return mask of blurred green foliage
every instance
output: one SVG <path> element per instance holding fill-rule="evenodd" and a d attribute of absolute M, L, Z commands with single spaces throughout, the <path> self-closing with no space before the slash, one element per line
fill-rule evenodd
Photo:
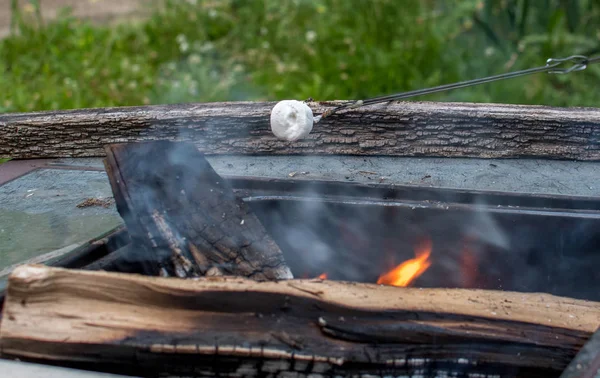
<path fill-rule="evenodd" d="M 45 0 L 31 1 L 30 11 L 19 11 L 14 0 L 13 30 L 10 36 L 0 41 L 0 112 L 26 111 L 91 107 L 234 100 L 277 100 L 286 98 L 327 100 L 365 98 L 544 65 L 547 58 L 600 53 L 600 0 L 203 0 L 160 0 L 149 18 L 109 26 L 95 25 L 76 19 L 66 9 L 55 21 L 43 20 L 40 15 Z M 597 106 L 600 101 L 600 64 L 583 71 L 562 76 L 543 74 L 425 97 L 417 100 L 493 102 L 566 106 Z"/>

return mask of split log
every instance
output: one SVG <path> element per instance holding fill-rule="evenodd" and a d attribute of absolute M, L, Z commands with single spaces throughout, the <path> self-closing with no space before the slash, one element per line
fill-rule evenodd
<path fill-rule="evenodd" d="M 459 289 L 416 289 L 316 280 L 294 280 L 260 282 L 238 278 L 216 277 L 187 280 L 115 273 L 78 271 L 30 265 L 17 268 L 10 276 L 4 315 L 0 327 L 1 352 L 4 356 L 56 362 L 61 364 L 80 363 L 85 367 L 110 371 L 112 365 L 122 372 L 132 369 L 137 375 L 154 376 L 159 373 L 238 377 L 265 375 L 282 376 L 293 371 L 300 377 L 313 373 L 329 376 L 366 373 L 391 376 L 418 372 L 425 377 L 469 373 L 502 377 L 558 377 L 598 326 L 600 318 L 600 303 L 537 294 Z"/>
<path fill-rule="evenodd" d="M 137 253 L 138 258 L 149 263 L 158 263 L 155 273 L 167 276 L 196 277 L 209 273 L 215 275 L 227 274 L 262 280 L 288 279 L 293 277 L 284 261 L 282 252 L 246 203 L 235 196 L 229 184 L 217 174 L 192 144 L 161 141 L 142 143 L 111 145 L 106 148 L 107 156 L 105 163 L 118 210 L 126 224 Z"/>
<path fill-rule="evenodd" d="M 600 108 L 565 108 L 492 104 L 417 102 L 396 102 L 350 109 L 331 115 L 316 125 L 308 138 L 294 143 L 277 140 L 270 131 L 269 118 L 274 102 L 236 102 L 76 110 L 0 115 L 0 157 L 24 158 L 75 157 L 104 156 L 103 146 L 112 143 L 163 140 L 192 141 L 204 154 L 343 154 L 354 155 L 506 158 L 527 157 L 584 160 L 600 160 Z M 320 103 L 312 102 L 308 104 L 317 115 L 343 102 Z"/>

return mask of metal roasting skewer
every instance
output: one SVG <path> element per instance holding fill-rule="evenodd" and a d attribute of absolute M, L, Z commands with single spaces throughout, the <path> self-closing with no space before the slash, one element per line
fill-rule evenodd
<path fill-rule="evenodd" d="M 397 100 L 450 90 L 473 86 L 486 83 L 518 77 L 544 72 L 555 74 L 565 74 L 586 69 L 590 64 L 600 63 L 600 56 L 590 58 L 582 55 L 574 55 L 564 58 L 549 58 L 544 66 L 518 71 L 481 78 L 429 88 L 416 90 L 357 101 L 353 103 L 342 105 L 324 112 L 319 116 L 315 116 L 315 123 L 328 116 L 341 110 Z M 569 63 L 573 64 L 569 67 L 558 67 Z"/>

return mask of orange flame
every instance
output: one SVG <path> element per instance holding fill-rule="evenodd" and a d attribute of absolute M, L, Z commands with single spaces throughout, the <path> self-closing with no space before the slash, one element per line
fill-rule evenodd
<path fill-rule="evenodd" d="M 319 278 L 317 279 L 326 280 L 328 277 L 327 273 L 323 273 L 317 277 Z"/>
<path fill-rule="evenodd" d="M 409 285 L 417 278 L 421 275 L 430 267 L 431 263 L 429 259 L 432 248 L 432 244 L 430 240 L 425 241 L 415 252 L 416 258 L 408 260 L 380 276 L 376 284 L 380 284 L 405 287 Z"/>

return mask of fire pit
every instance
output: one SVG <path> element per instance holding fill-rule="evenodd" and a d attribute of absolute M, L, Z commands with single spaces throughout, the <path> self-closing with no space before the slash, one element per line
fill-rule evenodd
<path fill-rule="evenodd" d="M 90 369 L 148 376 L 370 376 L 558 377 L 598 326 L 600 311 L 599 296 L 588 283 L 597 277 L 600 210 L 596 198 L 527 195 L 310 181 L 267 180 L 236 178 L 226 181 L 217 175 L 194 146 L 165 142 L 109 146 L 106 164 L 118 209 L 126 224 L 101 242 L 57 263 L 61 268 L 22 265 L 10 276 L 0 332 L 3 355 Z"/>
<path fill-rule="evenodd" d="M 559 109 L 482 104 L 412 103 L 349 108 L 324 118 L 305 139 L 292 143 L 272 137 L 268 116 L 273 103 L 198 104 L 8 115 L 0 116 L 0 155 L 21 158 L 104 156 L 117 210 L 126 224 L 105 238 L 48 265 L 26 265 L 16 268 L 9 277 L 0 326 L 1 357 L 147 377 L 204 376 L 250 377 L 387 376 L 455 377 L 592 377 L 599 364 L 600 297 L 593 283 L 598 282 L 600 202 L 597 197 L 513 193 L 406 186 L 356 184 L 310 180 L 272 180 L 243 177 L 225 179 L 217 174 L 202 154 L 364 155 L 598 160 L 598 109 Z M 307 103 L 320 115 L 344 103 Z M 157 140 L 191 141 L 194 145 L 153 141 Z"/>
<path fill-rule="evenodd" d="M 595 268 L 600 262 L 600 244 L 598 199 L 593 198 L 497 193 L 377 184 L 370 185 L 310 180 L 299 181 L 255 178 L 233 178 L 228 180 L 236 196 L 243 199 L 281 248 L 286 262 L 296 278 L 326 278 L 332 280 L 376 283 L 383 274 L 425 252 L 430 252 L 422 265 L 427 267 L 404 286 L 484 289 L 526 292 L 541 292 L 568 297 L 598 301 L 600 295 L 588 282 L 600 280 L 600 272 Z M 119 256 L 132 245 L 127 230 L 120 227 L 104 239 L 58 262 L 59 267 L 82 268 L 93 262 L 93 267 L 117 271 L 129 271 L 142 268 L 133 263 L 119 263 Z"/>

